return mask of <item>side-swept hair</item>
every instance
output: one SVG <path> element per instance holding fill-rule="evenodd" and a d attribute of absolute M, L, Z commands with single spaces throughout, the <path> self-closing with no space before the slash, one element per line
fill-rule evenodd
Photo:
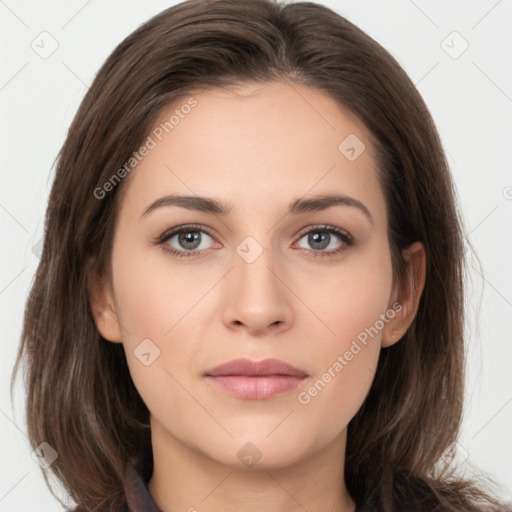
<path fill-rule="evenodd" d="M 61 149 L 46 214 L 43 253 L 26 306 L 21 343 L 12 376 L 12 385 L 21 359 L 26 358 L 28 434 L 33 447 L 47 441 L 59 454 L 50 468 L 82 510 L 120 510 L 127 505 L 129 468 L 137 452 L 150 449 L 149 412 L 132 382 L 122 345 L 106 342 L 95 327 L 87 291 L 88 261 L 93 261 L 97 270 L 109 273 L 114 228 L 121 197 L 129 176 L 99 200 L 96 193 L 143 143 L 162 109 L 178 98 L 200 89 L 252 82 L 284 81 L 318 88 L 362 120 L 370 132 L 377 156 L 378 178 L 385 195 L 389 221 L 388 233 L 394 280 L 406 278 L 401 250 L 418 240 L 426 247 L 427 279 L 415 319 L 401 340 L 381 353 L 373 384 L 362 406 L 348 426 L 345 478 L 348 491 L 357 503 L 367 503 L 371 510 L 477 512 L 499 505 L 480 484 L 454 476 L 445 463 L 460 430 L 464 382 L 464 234 L 451 176 L 438 133 L 425 103 L 404 70 L 388 52 L 351 22 L 324 6 L 307 2 L 287 3 L 270 0 L 188 0 L 163 11 L 139 27 L 116 47 L 99 71 L 80 106 Z"/>

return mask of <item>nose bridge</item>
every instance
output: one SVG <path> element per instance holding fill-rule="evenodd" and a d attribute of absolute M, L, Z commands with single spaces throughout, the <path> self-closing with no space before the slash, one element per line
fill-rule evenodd
<path fill-rule="evenodd" d="M 282 290 L 279 290 L 274 268 L 276 265 L 276 254 L 272 251 L 270 241 L 264 246 L 252 236 L 248 236 L 236 247 L 236 261 L 235 265 L 240 296 L 255 301 L 255 306 L 262 298 L 271 301 L 277 299 Z M 259 307 L 264 306 L 261 303 Z"/>
<path fill-rule="evenodd" d="M 227 304 L 225 311 L 225 321 L 230 324 L 243 324 L 251 330 L 260 331 L 275 324 L 285 326 L 291 322 L 292 314 L 286 287 L 281 281 L 282 277 L 276 269 L 280 267 L 278 263 L 279 255 L 272 248 L 271 238 L 268 234 L 259 236 L 260 240 L 265 235 L 265 246 L 253 236 L 248 236 L 236 247 L 234 257 L 234 269 L 229 275 L 229 286 Z"/>

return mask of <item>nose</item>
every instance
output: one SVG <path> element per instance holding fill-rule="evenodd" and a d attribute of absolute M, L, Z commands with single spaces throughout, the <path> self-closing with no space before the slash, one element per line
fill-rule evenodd
<path fill-rule="evenodd" d="M 293 320 L 293 312 L 290 299 L 293 295 L 290 290 L 283 267 L 277 267 L 269 249 L 264 249 L 257 259 L 249 263 L 237 254 L 234 255 L 234 268 L 226 276 L 225 299 L 223 313 L 223 321 L 230 330 L 246 330 L 250 335 L 259 336 L 272 333 L 274 335 L 291 327 Z"/>

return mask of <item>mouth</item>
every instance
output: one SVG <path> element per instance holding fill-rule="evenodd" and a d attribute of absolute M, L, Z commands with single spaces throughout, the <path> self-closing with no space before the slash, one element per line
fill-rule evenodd
<path fill-rule="evenodd" d="M 206 371 L 204 375 L 208 381 L 215 385 L 219 389 L 231 395 L 239 398 L 256 400 L 267 399 L 291 391 L 303 383 L 309 376 L 306 372 L 283 361 L 272 359 L 268 359 L 260 361 L 252 361 L 248 359 L 236 359 Z"/>

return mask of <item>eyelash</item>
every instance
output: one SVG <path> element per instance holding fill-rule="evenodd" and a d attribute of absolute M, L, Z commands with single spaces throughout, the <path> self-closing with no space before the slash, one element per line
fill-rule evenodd
<path fill-rule="evenodd" d="M 155 245 L 161 245 L 163 250 L 175 257 L 181 258 L 186 257 L 192 257 L 196 256 L 204 250 L 187 251 L 185 250 L 177 250 L 170 247 L 167 243 L 172 237 L 183 232 L 194 231 L 204 232 L 214 239 L 213 234 L 203 226 L 195 224 L 191 224 L 171 229 L 165 232 L 152 243 Z M 343 243 L 338 249 L 328 251 L 320 250 L 321 251 L 309 250 L 315 255 L 312 257 L 317 257 L 326 258 L 340 254 L 348 248 L 354 245 L 354 239 L 348 233 L 333 226 L 327 225 L 315 225 L 310 227 L 307 231 L 300 233 L 299 240 L 310 233 L 315 232 L 335 234 L 340 238 Z"/>

